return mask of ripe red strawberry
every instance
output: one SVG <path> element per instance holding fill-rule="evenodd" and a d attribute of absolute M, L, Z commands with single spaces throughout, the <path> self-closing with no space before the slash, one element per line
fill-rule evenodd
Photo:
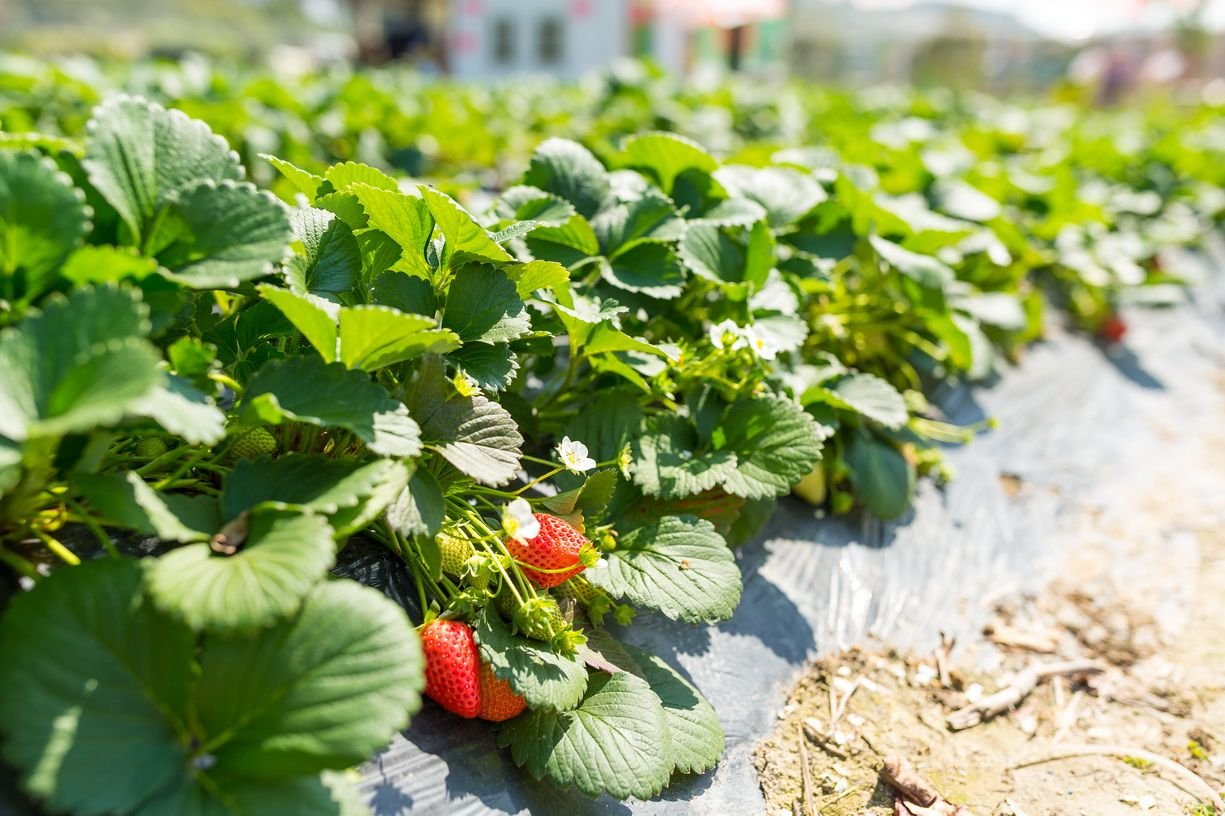
<path fill-rule="evenodd" d="M 586 546 L 590 546 L 590 541 L 569 524 L 562 520 L 546 514 L 538 513 L 533 514 L 541 527 L 538 535 L 525 544 L 517 539 L 507 540 L 507 548 L 513 557 L 526 566 L 523 570 L 524 574 L 539 586 L 546 588 L 553 587 L 580 573 L 585 567 L 580 558 L 580 551 Z M 548 570 L 551 572 L 540 572 L 536 570 Z"/>
<path fill-rule="evenodd" d="M 477 717 L 481 710 L 480 675 L 481 662 L 471 628 L 461 621 L 437 619 L 422 627 L 420 634 L 426 665 L 426 679 L 425 694 L 445 709 L 465 718 Z"/>
<path fill-rule="evenodd" d="M 1128 328 L 1124 319 L 1117 313 L 1112 313 L 1098 326 L 1098 333 L 1101 338 L 1109 343 L 1120 343 L 1126 334 Z"/>
<path fill-rule="evenodd" d="M 479 685 L 480 701 L 479 716 L 483 719 L 495 722 L 501 722 L 516 716 L 524 711 L 527 705 L 523 697 L 515 692 L 507 681 L 497 678 L 489 664 L 482 663 L 479 670 Z"/>

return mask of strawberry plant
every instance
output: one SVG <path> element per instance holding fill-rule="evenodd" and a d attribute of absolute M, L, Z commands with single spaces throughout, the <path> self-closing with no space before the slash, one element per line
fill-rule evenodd
<path fill-rule="evenodd" d="M 0 134 L 0 558 L 23 583 L 0 619 L 0 728 L 3 751 L 29 793 L 53 809 L 85 813 L 250 812 L 291 800 L 297 812 L 349 812 L 338 772 L 378 750 L 426 698 L 457 716 L 488 720 L 496 741 L 528 774 L 593 795 L 651 798 L 675 775 L 711 769 L 722 754 L 723 731 L 709 703 L 665 662 L 613 637 L 641 611 L 700 626 L 730 618 L 742 591 L 733 549 L 754 536 L 789 491 L 828 511 L 904 515 L 919 477 L 951 478 L 939 452 L 980 430 L 947 425 L 925 396 L 943 384 L 987 379 L 1041 333 L 1048 300 L 1111 343 L 1123 340 L 1121 304 L 1166 301 L 1177 278 L 1163 267 L 1165 250 L 1194 243 L 1223 206 L 1204 190 L 1220 167 L 1164 129 L 1142 134 L 1133 155 L 1096 137 L 1091 124 L 1055 126 L 1038 110 L 790 89 L 792 110 L 831 112 L 798 120 L 742 82 L 661 105 L 665 82 L 614 75 L 598 94 L 529 86 L 531 117 L 507 94 L 421 84 L 395 73 L 301 80 L 311 95 L 263 78 L 198 99 L 169 67 L 143 79 L 233 136 L 245 161 L 201 121 L 137 97 L 117 96 L 84 116 L 98 90 L 64 79 L 60 94 L 0 91 L 0 117 L 32 132 Z M 335 575 L 351 540 L 379 548 L 409 576 L 403 603 Z M 406 145 L 436 143 L 432 167 L 459 198 L 483 167 L 496 189 L 464 206 L 440 187 L 398 179 L 366 134 L 404 162 Z M 726 109 L 730 125 L 704 132 L 710 109 Z M 680 134 L 651 130 L 661 124 L 709 138 L 714 150 Z M 285 156 L 257 155 L 270 139 Z"/>

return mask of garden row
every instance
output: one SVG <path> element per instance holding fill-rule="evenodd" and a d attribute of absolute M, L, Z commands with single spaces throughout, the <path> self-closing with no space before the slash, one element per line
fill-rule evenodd
<path fill-rule="evenodd" d="M 378 130 L 453 95 L 519 140 L 534 141 L 549 117 L 514 117 L 548 93 L 419 86 L 420 97 L 395 98 L 399 73 L 307 80 L 338 94 L 309 109 L 267 76 L 236 87 L 205 83 L 193 104 L 250 150 L 254 109 L 270 141 L 306 134 L 302 162 L 247 155 L 272 193 L 247 182 L 242 159 L 202 122 L 140 98 L 115 96 L 79 121 L 76 109 L 94 87 L 55 68 L 37 66 L 0 87 L 0 348 L 0 560 L 22 584 L 0 619 L 0 723 L 4 755 L 33 797 L 75 813 L 270 812 L 341 813 L 357 806 L 335 772 L 365 759 L 404 725 L 424 692 L 457 715 L 498 721 L 496 739 L 529 774 L 596 795 L 653 797 L 674 775 L 712 768 L 724 746 L 718 718 L 699 692 L 661 660 L 616 640 L 640 609 L 697 625 L 729 619 L 742 586 L 732 550 L 760 530 L 777 500 L 793 490 L 827 511 L 904 514 L 919 476 L 946 478 L 939 447 L 972 433 L 943 423 L 923 396 L 946 381 L 983 379 L 1042 331 L 1044 303 L 1054 302 L 1113 341 L 1121 338 L 1120 302 L 1165 302 L 1179 291 L 1162 265 L 1167 250 L 1192 244 L 1222 213 L 1213 185 L 1222 167 L 1201 111 L 1182 112 L 1184 149 L 1125 115 L 1068 118 L 1065 108 L 1036 108 L 991 121 L 999 103 L 829 97 L 819 145 L 786 147 L 733 126 L 735 156 L 718 156 L 684 136 L 640 129 L 655 106 L 696 122 L 710 100 L 663 106 L 655 84 L 610 83 L 559 129 L 586 127 L 588 144 L 549 137 L 532 148 L 521 177 L 469 198 L 475 214 L 440 189 L 469 191 L 462 174 L 434 188 L 362 162 L 321 163 L 328 150 L 375 129 L 385 142 L 481 138 L 432 123 L 410 133 Z M 382 544 L 405 562 L 423 619 L 353 581 L 328 579 L 339 549 L 353 536 Z M 125 534 L 156 538 L 155 557 L 136 560 Z"/>

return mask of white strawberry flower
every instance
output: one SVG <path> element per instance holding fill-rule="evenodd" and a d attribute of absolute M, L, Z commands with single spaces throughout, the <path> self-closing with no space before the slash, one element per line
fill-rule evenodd
<path fill-rule="evenodd" d="M 580 441 L 572 440 L 566 435 L 556 447 L 558 458 L 566 470 L 576 474 L 580 474 L 595 468 L 597 463 L 590 457 L 587 446 Z"/>
<path fill-rule="evenodd" d="M 770 338 L 760 335 L 752 325 L 744 327 L 743 335 L 750 349 L 760 360 L 774 360 L 777 356 L 779 349 L 778 345 Z"/>
<path fill-rule="evenodd" d="M 712 325 L 709 334 L 711 342 L 717 349 L 735 350 L 744 346 L 746 341 L 743 331 L 734 321 L 728 319 Z"/>
<path fill-rule="evenodd" d="M 527 544 L 539 534 L 540 528 L 538 520 L 534 517 L 531 506 L 524 498 L 515 498 L 503 510 L 501 522 L 503 531 L 509 537 Z"/>

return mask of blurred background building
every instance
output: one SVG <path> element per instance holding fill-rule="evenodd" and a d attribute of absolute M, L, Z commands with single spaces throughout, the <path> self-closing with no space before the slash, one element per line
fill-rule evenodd
<path fill-rule="evenodd" d="M 718 67 L 758 74 L 795 75 L 851 85 L 895 81 L 1011 92 L 1042 89 L 1065 80 L 1125 89 L 1186 80 L 1225 82 L 1225 0 L 733 0 L 0 0 L 0 46 L 38 53 L 89 53 L 127 57 L 190 52 L 273 59 L 290 66 L 342 60 L 411 62 L 425 72 L 494 81 L 529 73 L 574 78 L 626 56 L 645 58 L 676 74 Z"/>

